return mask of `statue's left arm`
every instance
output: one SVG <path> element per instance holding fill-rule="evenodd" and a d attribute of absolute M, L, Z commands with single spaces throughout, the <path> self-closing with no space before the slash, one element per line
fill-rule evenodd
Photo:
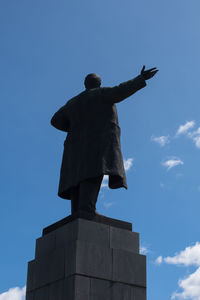
<path fill-rule="evenodd" d="M 53 116 L 51 120 L 51 125 L 55 127 L 56 129 L 66 132 L 70 131 L 69 130 L 69 119 L 67 115 L 67 110 L 68 112 L 67 105 L 65 105 L 59 109 Z"/>
<path fill-rule="evenodd" d="M 106 102 L 113 103 L 117 103 L 122 101 L 129 97 L 139 90 L 145 87 L 146 85 L 146 80 L 147 80 L 153 77 L 158 71 L 156 68 L 153 68 L 145 71 L 145 66 L 143 66 L 140 75 L 128 81 L 124 82 L 117 86 L 109 88 L 102 88 L 102 92 L 103 98 Z"/>

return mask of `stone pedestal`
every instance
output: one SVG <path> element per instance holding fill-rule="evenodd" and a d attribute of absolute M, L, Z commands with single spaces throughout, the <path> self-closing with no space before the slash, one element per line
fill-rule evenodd
<path fill-rule="evenodd" d="M 131 224 L 124 222 L 104 217 L 99 216 L 92 220 L 83 216 L 74 217 L 70 216 L 48 227 L 43 230 L 43 236 L 36 241 L 35 259 L 29 262 L 28 266 L 27 289 L 26 300 L 146 300 L 146 257 L 139 254 L 139 234 L 131 231 Z"/>

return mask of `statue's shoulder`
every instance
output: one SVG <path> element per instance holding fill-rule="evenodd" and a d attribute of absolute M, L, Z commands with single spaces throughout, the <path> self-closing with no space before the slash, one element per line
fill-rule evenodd
<path fill-rule="evenodd" d="M 70 106 L 75 104 L 76 102 L 77 104 L 77 100 L 78 100 L 83 97 L 83 96 L 85 93 L 85 91 L 84 91 L 80 93 L 67 101 L 66 106 Z"/>

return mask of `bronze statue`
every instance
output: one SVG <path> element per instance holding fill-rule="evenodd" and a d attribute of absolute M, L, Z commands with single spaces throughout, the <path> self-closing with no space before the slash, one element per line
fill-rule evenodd
<path fill-rule="evenodd" d="M 104 174 L 109 175 L 109 187 L 113 189 L 124 187 L 127 188 L 126 178 L 121 150 L 120 139 L 120 128 L 118 122 L 117 108 L 115 104 L 124 100 L 139 90 L 146 86 L 146 81 L 154 76 L 158 71 L 155 67 L 146 71 L 144 65 L 141 72 L 141 74 L 135 78 L 114 87 L 101 87 L 101 78 L 97 75 L 93 73 L 86 76 L 84 84 L 86 89 L 81 93 L 70 100 L 54 114 L 51 120 L 51 124 L 56 128 L 68 133 L 64 145 L 64 150 L 61 168 L 59 188 L 58 195 L 62 198 L 71 200 L 72 214 L 78 211 L 85 211 L 94 215 L 96 212 L 96 203 L 102 180 Z"/>

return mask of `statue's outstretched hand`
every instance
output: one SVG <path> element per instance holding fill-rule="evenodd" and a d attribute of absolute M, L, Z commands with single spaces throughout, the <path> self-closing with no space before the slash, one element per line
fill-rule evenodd
<path fill-rule="evenodd" d="M 144 65 L 141 71 L 141 74 L 139 74 L 143 76 L 145 80 L 148 80 L 152 78 L 158 71 L 157 67 L 156 69 L 155 67 L 148 70 L 145 70 L 145 65 Z"/>

